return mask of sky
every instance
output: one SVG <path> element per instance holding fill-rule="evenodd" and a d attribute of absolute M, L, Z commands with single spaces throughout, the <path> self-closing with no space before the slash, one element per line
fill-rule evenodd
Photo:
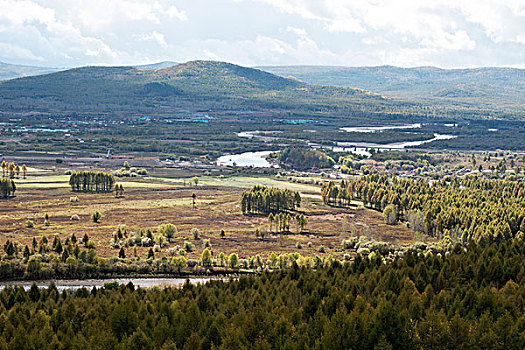
<path fill-rule="evenodd" d="M 184 62 L 199 59 L 225 61 L 246 66 L 269 65 L 326 65 L 359 66 L 393 65 L 405 67 L 422 66 L 436 66 L 444 68 L 457 68 L 491 66 L 525 67 L 525 0 L 220 0 L 158 0 L 152 1 L 118 0 L 0 0 L 0 61 L 9 63 L 55 67 L 73 67 L 85 65 L 124 65 L 147 64 L 162 61 Z"/>

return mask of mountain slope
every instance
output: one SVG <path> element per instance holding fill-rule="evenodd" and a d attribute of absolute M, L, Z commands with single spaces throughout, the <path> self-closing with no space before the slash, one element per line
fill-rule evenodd
<path fill-rule="evenodd" d="M 9 64 L 0 62 L 0 81 L 18 78 L 20 77 L 31 76 L 46 74 L 56 72 L 62 70 L 59 68 L 42 67 L 19 65 Z"/>
<path fill-rule="evenodd" d="M 276 66 L 274 67 L 259 67 L 264 70 L 282 76 L 292 77 L 308 83 L 362 88 L 380 93 L 390 97 L 427 102 L 468 106 L 477 106 L 524 109 L 525 93 L 525 69 L 501 68 L 455 69 L 448 70 L 431 67 L 403 68 L 389 66 L 367 67 L 306 66 Z"/>
<path fill-rule="evenodd" d="M 205 61 L 194 61 L 161 69 L 139 69 L 132 67 L 83 67 L 41 76 L 36 76 L 2 82 L 0 84 L 0 108 L 5 111 L 26 112 L 32 111 L 54 113 L 91 113 L 112 114 L 171 113 L 179 108 L 221 106 L 228 108 L 253 108 L 313 111 L 333 111 L 339 109 L 346 109 L 353 105 L 366 106 L 373 108 L 384 106 L 396 106 L 397 102 L 383 98 L 379 95 L 357 89 L 311 85 L 292 79 L 283 78 L 261 70 L 243 67 L 223 62 Z"/>

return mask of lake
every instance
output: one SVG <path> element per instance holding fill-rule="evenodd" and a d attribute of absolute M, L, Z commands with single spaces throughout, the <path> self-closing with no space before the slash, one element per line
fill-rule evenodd
<path fill-rule="evenodd" d="M 226 166 L 249 167 L 279 167 L 269 162 L 266 158 L 269 154 L 276 152 L 274 151 L 259 151 L 257 152 L 247 152 L 240 154 L 228 155 L 222 156 L 217 159 L 217 166 Z"/>
<path fill-rule="evenodd" d="M 387 130 L 402 129 L 406 129 L 421 128 L 422 124 L 420 123 L 416 123 L 412 124 L 398 125 L 381 126 L 371 127 L 373 126 L 357 127 L 345 127 L 339 128 L 342 130 L 349 132 L 353 132 L 370 133 Z"/>
<path fill-rule="evenodd" d="M 105 279 L 68 280 L 53 280 L 58 290 L 61 291 L 66 289 L 71 290 L 76 290 L 84 287 L 90 289 L 94 287 L 101 288 L 107 283 L 116 282 L 120 284 L 125 284 L 132 282 L 137 287 L 139 286 L 144 288 L 157 287 L 179 287 L 186 282 L 186 278 L 167 278 L 127 278 Z M 10 285 L 15 286 L 22 286 L 25 290 L 29 290 L 33 282 L 35 282 L 39 288 L 47 288 L 51 284 L 51 280 L 39 280 L 41 281 L 14 281 L 0 282 L 0 290 L 1 290 Z M 216 277 L 193 277 L 188 278 L 192 284 L 204 283 L 212 279 L 219 279 Z"/>

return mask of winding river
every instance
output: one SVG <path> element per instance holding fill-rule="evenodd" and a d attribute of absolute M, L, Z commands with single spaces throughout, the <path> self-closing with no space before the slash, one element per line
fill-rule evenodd
<path fill-rule="evenodd" d="M 317 143 L 309 142 L 308 145 L 312 148 L 317 149 L 322 148 L 331 149 L 338 152 L 346 152 L 369 157 L 371 156 L 370 149 L 375 149 L 379 151 L 394 150 L 399 150 L 412 147 L 416 147 L 439 140 L 446 140 L 458 137 L 454 135 L 439 134 L 435 133 L 431 139 L 383 144 L 367 142 L 337 142 L 335 146 L 324 146 Z M 247 152 L 240 154 L 222 156 L 218 158 L 217 165 L 222 166 L 257 167 L 278 167 L 265 159 L 272 151 L 261 151 L 259 152 Z M 416 129 L 422 127 L 423 123 L 414 123 L 412 124 L 376 126 L 348 127 L 339 128 L 347 132 L 372 133 L 388 130 L 407 129 Z M 257 130 L 237 133 L 237 136 L 250 139 L 256 138 L 265 142 L 269 142 L 278 139 L 278 134 L 283 131 L 264 131 Z M 450 124 L 451 127 L 457 124 Z M 312 130 L 306 130 L 305 131 L 312 132 Z"/>

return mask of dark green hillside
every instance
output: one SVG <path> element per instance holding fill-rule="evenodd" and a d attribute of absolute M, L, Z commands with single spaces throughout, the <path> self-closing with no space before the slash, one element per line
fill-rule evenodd
<path fill-rule="evenodd" d="M 125 114 L 159 113 L 170 114 L 181 108 L 211 108 L 218 105 L 225 108 L 244 108 L 273 109 L 316 112 L 343 112 L 357 108 L 368 108 L 376 111 L 385 108 L 403 108 L 408 105 L 385 99 L 378 95 L 363 90 L 339 87 L 316 86 L 281 77 L 259 70 L 221 62 L 201 61 L 194 61 L 162 69 L 139 69 L 132 67 L 86 67 L 73 69 L 43 76 L 37 76 L 13 80 L 0 83 L 0 109 L 12 112 L 47 112 L 59 114 L 69 113 L 110 114 L 116 115 Z"/>

